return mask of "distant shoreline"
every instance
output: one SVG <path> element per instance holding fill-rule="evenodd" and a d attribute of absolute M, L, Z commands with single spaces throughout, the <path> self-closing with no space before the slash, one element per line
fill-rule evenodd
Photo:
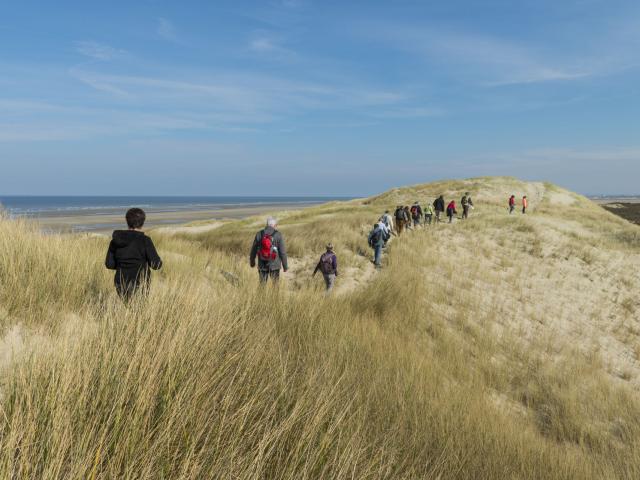
<path fill-rule="evenodd" d="M 297 210 L 315 206 L 335 200 L 327 199 L 323 201 L 286 202 L 287 203 L 222 205 L 218 207 L 191 209 L 184 209 L 172 211 L 163 211 L 152 208 L 147 209 L 147 221 L 145 225 L 146 229 L 187 224 L 198 221 L 214 221 L 238 219 L 285 210 Z M 82 213 L 76 211 L 70 215 L 62 213 L 56 214 L 48 213 L 37 216 L 29 216 L 15 215 L 14 218 L 26 218 L 39 224 L 42 230 L 47 233 L 108 233 L 115 229 L 126 228 L 124 219 L 125 207 L 117 213 L 97 213 L 93 210 Z"/>

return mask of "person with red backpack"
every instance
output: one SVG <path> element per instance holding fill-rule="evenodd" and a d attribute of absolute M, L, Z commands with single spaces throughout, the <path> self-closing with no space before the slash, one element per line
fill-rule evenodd
<path fill-rule="evenodd" d="M 514 212 L 516 203 L 515 196 L 516 195 L 511 195 L 511 197 L 509 199 L 509 214 L 511 214 Z"/>
<path fill-rule="evenodd" d="M 448 218 L 449 218 L 449 223 L 453 223 L 453 216 L 457 214 L 457 212 L 455 200 L 452 200 L 448 205 L 446 210 Z"/>
<path fill-rule="evenodd" d="M 330 242 L 326 247 L 326 252 L 322 254 L 318 263 L 316 266 L 312 275 L 313 277 L 320 270 L 324 279 L 326 287 L 326 292 L 329 293 L 334 287 L 336 277 L 338 276 L 337 258 L 333 250 L 333 246 Z"/>
<path fill-rule="evenodd" d="M 261 283 L 266 283 L 270 277 L 274 283 L 279 280 L 281 267 L 286 273 L 288 269 L 288 260 L 283 236 L 277 229 L 277 221 L 274 217 L 269 217 L 265 228 L 257 233 L 252 246 L 250 256 L 250 265 L 252 268 L 256 266 L 256 256 L 258 259 L 258 270 Z"/>

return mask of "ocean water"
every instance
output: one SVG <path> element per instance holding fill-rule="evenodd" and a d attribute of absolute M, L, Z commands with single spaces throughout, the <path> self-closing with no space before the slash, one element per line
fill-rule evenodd
<path fill-rule="evenodd" d="M 180 212 L 193 212 L 213 210 L 230 210 L 271 205 L 309 206 L 335 200 L 346 200 L 346 197 L 292 196 L 4 196 L 0 195 L 0 206 L 11 218 L 24 217 L 39 220 L 46 224 L 61 218 L 63 222 L 68 218 L 74 219 L 64 226 L 73 231 L 82 231 L 101 230 L 121 226 L 122 220 L 114 224 L 113 215 L 124 218 L 125 211 L 133 206 L 144 209 L 151 224 L 171 223 L 183 223 L 180 219 Z M 163 220 L 153 219 L 153 213 L 176 213 L 167 219 Z M 104 216 L 104 222 L 99 220 Z"/>

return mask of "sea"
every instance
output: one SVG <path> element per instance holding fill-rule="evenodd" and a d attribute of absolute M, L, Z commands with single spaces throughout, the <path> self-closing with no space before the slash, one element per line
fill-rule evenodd
<path fill-rule="evenodd" d="M 123 216 L 128 208 L 137 207 L 144 209 L 149 219 L 155 213 L 175 213 L 174 217 L 179 217 L 179 212 L 193 212 L 215 210 L 231 210 L 239 208 L 256 208 L 271 205 L 277 205 L 302 207 L 337 200 L 347 200 L 352 197 L 298 196 L 6 196 L 0 195 L 0 205 L 5 214 L 12 218 L 22 217 L 44 221 L 70 217 L 78 217 L 79 221 L 73 225 L 73 230 L 78 231 L 106 228 L 112 226 L 108 223 L 96 223 L 96 216 L 111 217 L 115 215 Z M 91 218 L 91 222 L 83 223 L 81 218 Z M 166 223 L 177 223 L 174 219 Z"/>

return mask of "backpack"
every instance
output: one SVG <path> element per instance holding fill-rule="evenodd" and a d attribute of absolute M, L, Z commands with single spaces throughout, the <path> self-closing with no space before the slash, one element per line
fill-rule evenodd
<path fill-rule="evenodd" d="M 398 208 L 395 212 L 395 216 L 397 220 L 404 220 L 405 218 L 404 209 Z"/>
<path fill-rule="evenodd" d="M 262 237 L 260 241 L 260 248 L 258 252 L 259 258 L 265 261 L 271 261 L 277 259 L 277 249 L 273 243 L 273 239 L 272 235 L 263 232 Z"/>
<path fill-rule="evenodd" d="M 323 274 L 331 274 L 335 273 L 333 266 L 333 253 L 327 252 L 321 255 L 320 262 L 320 269 Z"/>
<path fill-rule="evenodd" d="M 413 218 L 417 218 L 418 216 L 418 209 L 416 205 L 412 206 L 410 211 Z"/>
<path fill-rule="evenodd" d="M 371 248 L 375 248 L 376 244 L 379 243 L 382 234 L 382 230 L 380 228 L 376 228 L 370 233 L 368 241 L 369 245 Z"/>

